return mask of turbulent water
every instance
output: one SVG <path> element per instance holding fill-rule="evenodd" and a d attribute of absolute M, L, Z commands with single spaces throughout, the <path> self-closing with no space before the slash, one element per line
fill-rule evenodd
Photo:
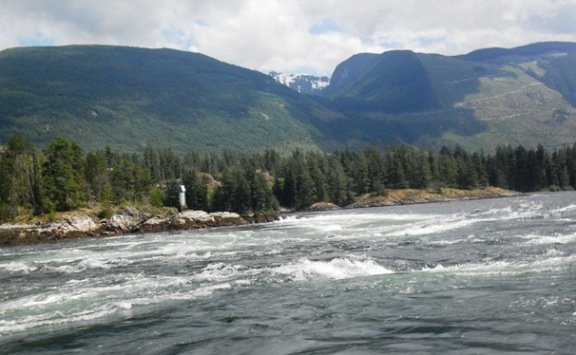
<path fill-rule="evenodd" d="M 125 236 L 36 246 L 0 249 L 0 353 L 163 354 L 350 354 L 379 353 L 504 354 L 511 353 L 576 354 L 576 193 L 559 193 L 512 198 L 292 215 L 273 224 L 238 228 Z"/>

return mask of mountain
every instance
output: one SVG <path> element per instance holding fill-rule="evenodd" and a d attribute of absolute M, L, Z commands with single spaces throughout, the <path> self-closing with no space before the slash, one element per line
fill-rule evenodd
<path fill-rule="evenodd" d="M 321 77 L 305 74 L 297 74 L 281 73 L 272 71 L 268 74 L 272 77 L 278 82 L 300 93 L 312 95 L 317 95 L 321 93 L 330 83 L 330 79 L 325 76 Z"/>
<path fill-rule="evenodd" d="M 283 149 L 305 148 L 317 150 L 323 139 L 322 134 L 309 122 L 334 114 L 311 99 L 277 83 L 268 75 L 221 62 L 201 54 L 164 49 L 151 49 L 105 46 L 67 46 L 59 47 L 16 48 L 0 52 L 0 143 L 5 141 L 15 132 L 21 132 L 37 144 L 42 145 L 59 135 L 70 137 L 87 149 L 103 148 L 108 145 L 127 151 L 136 151 L 146 145 L 171 147 L 179 151 L 219 151 L 223 149 L 256 150 L 272 147 Z"/>
<path fill-rule="evenodd" d="M 410 51 L 392 51 L 379 54 L 356 54 L 336 67 L 328 87 L 322 92 L 326 105 L 347 116 L 323 128 L 325 133 L 350 143 L 376 140 L 384 143 L 403 142 L 436 149 L 443 144 L 459 144 L 469 148 L 491 150 L 497 144 L 553 145 L 572 144 L 576 139 L 576 43 L 546 42 L 511 49 L 493 48 L 480 50 L 459 56 L 414 53 Z"/>
<path fill-rule="evenodd" d="M 336 66 L 327 86 L 327 78 L 273 73 L 274 77 L 219 61 L 201 54 L 171 50 L 104 46 L 82 46 L 15 48 L 0 52 L 0 145 L 16 132 L 23 133 L 36 144 L 43 145 L 58 135 L 69 137 L 87 149 L 103 148 L 107 145 L 126 151 L 137 151 L 147 145 L 172 148 L 183 153 L 191 149 L 203 152 L 226 149 L 252 151 L 273 148 L 286 151 L 296 148 L 326 150 L 362 147 L 371 142 L 384 144 L 404 143 L 435 150 L 445 144 L 459 144 L 468 149 L 492 150 L 497 144 L 559 146 L 576 142 L 576 43 L 546 42 L 514 48 L 488 48 L 457 56 L 418 53 L 404 50 L 375 54 L 359 53 Z"/>

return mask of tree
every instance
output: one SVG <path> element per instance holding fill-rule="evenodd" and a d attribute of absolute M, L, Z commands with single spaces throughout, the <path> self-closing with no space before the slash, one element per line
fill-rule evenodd
<path fill-rule="evenodd" d="M 251 195 L 250 186 L 245 176 L 244 170 L 238 166 L 233 166 L 224 171 L 221 184 L 216 191 L 214 204 L 217 209 L 224 211 L 230 211 L 240 213 L 246 213 L 250 211 L 251 207 Z"/>
<path fill-rule="evenodd" d="M 369 182 L 369 191 L 373 191 L 373 192 L 382 190 L 385 184 L 384 179 L 386 172 L 384 160 L 379 146 L 375 144 L 372 144 L 364 150 L 364 154 L 367 164 L 367 178 Z"/>
<path fill-rule="evenodd" d="M 0 158 L 0 220 L 8 220 L 16 216 L 19 207 L 30 209 L 36 214 L 43 213 L 44 207 L 42 181 L 39 165 L 39 159 L 35 150 L 26 138 L 21 135 L 17 134 L 10 138 L 7 149 Z"/>
<path fill-rule="evenodd" d="M 124 201 L 130 201 L 134 202 L 141 201 L 148 197 L 152 181 L 149 170 L 130 155 L 123 155 L 118 159 L 110 169 L 111 171 L 111 182 L 114 199 L 116 204 L 118 204 Z"/>
<path fill-rule="evenodd" d="M 157 177 L 162 180 L 169 180 L 180 179 L 182 175 L 182 164 L 180 158 L 176 155 L 172 149 L 168 148 L 160 151 L 158 155 L 158 162 L 160 171 Z"/>
<path fill-rule="evenodd" d="M 440 180 L 440 184 L 446 187 L 458 187 L 458 167 L 456 159 L 452 157 L 450 151 L 447 147 L 443 147 L 440 153 L 437 161 L 438 167 L 438 173 Z"/>
<path fill-rule="evenodd" d="M 331 203 L 332 202 L 337 205 L 342 206 L 350 203 L 353 197 L 353 194 L 350 188 L 349 179 L 346 175 L 344 169 L 337 158 L 329 158 L 328 183 L 328 189 Z"/>
<path fill-rule="evenodd" d="M 151 147 L 145 146 L 143 153 L 143 159 L 145 167 L 149 170 L 151 178 L 155 181 L 159 181 L 163 180 L 163 176 L 162 171 L 160 167 L 158 152 Z"/>
<path fill-rule="evenodd" d="M 78 207 L 83 200 L 82 188 L 81 190 L 83 173 L 82 153 L 80 147 L 64 138 L 57 138 L 49 144 L 45 151 L 46 160 L 43 166 L 43 179 L 48 203 L 53 206 L 56 210 L 63 211 L 70 210 Z"/>
<path fill-rule="evenodd" d="M 307 160 L 307 168 L 310 177 L 313 182 L 313 187 L 314 195 L 311 199 L 316 202 L 319 201 L 326 201 L 329 199 L 327 182 L 323 167 L 324 163 L 323 157 L 317 154 L 308 155 Z"/>
<path fill-rule="evenodd" d="M 180 187 L 180 183 L 175 180 L 171 180 L 167 182 L 164 197 L 164 206 L 178 208 L 180 207 L 179 199 Z"/>
<path fill-rule="evenodd" d="M 259 171 L 255 171 L 249 175 L 249 180 L 251 191 L 252 204 L 251 208 L 253 212 L 263 212 L 274 211 L 278 209 L 278 202 L 274 196 L 271 188 L 266 177 L 263 172 Z"/>
<path fill-rule="evenodd" d="M 405 170 L 405 166 L 407 165 L 407 161 L 408 157 L 404 148 L 400 146 L 401 147 L 392 147 L 387 150 L 385 155 L 386 159 L 385 165 L 387 169 L 387 186 L 397 189 L 404 189 L 409 187 L 409 182 L 406 175 Z"/>
<path fill-rule="evenodd" d="M 186 198 L 187 204 L 190 209 L 207 210 L 209 209 L 208 202 L 207 189 L 206 184 L 203 183 L 199 177 L 199 171 L 195 170 L 189 170 L 184 174 L 182 182 L 186 189 Z"/>
<path fill-rule="evenodd" d="M 417 153 L 413 159 L 413 166 L 407 171 L 410 171 L 410 187 L 418 189 L 423 189 L 429 187 L 432 180 L 432 174 L 430 166 L 430 161 L 426 153 Z"/>
<path fill-rule="evenodd" d="M 88 185 L 88 198 L 94 200 L 102 202 L 111 201 L 113 197 L 112 194 L 112 189 L 110 179 L 110 171 L 107 164 L 104 152 L 99 152 L 95 153 L 91 152 L 86 155 L 85 162 L 85 178 Z"/>
<path fill-rule="evenodd" d="M 524 147 L 520 145 L 515 149 L 514 154 L 514 164 L 513 169 L 514 173 L 513 188 L 518 191 L 529 191 L 530 187 L 530 167 L 528 163 L 528 152 Z"/>
<path fill-rule="evenodd" d="M 355 194 L 362 194 L 370 191 L 370 180 L 368 174 L 368 163 L 365 155 L 351 152 L 345 152 L 342 156 L 340 160 L 346 176 L 351 178 L 352 190 Z"/>

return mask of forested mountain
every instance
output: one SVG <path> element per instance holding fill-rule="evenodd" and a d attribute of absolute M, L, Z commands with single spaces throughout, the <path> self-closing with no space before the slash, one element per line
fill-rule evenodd
<path fill-rule="evenodd" d="M 358 54 L 340 64 L 333 73 L 330 85 L 323 93 L 331 107 L 346 114 L 346 118 L 326 129 L 330 135 L 356 142 L 375 140 L 382 142 L 399 141 L 432 148 L 448 143 L 458 143 L 472 149 L 482 148 L 491 150 L 495 145 L 508 143 L 529 145 L 544 144 L 571 144 L 576 137 L 576 43 L 546 42 L 511 49 L 495 48 L 479 50 L 466 55 L 450 57 L 432 54 L 422 54 L 409 51 L 393 51 L 380 54 Z"/>
<path fill-rule="evenodd" d="M 499 144 L 559 146 L 576 142 L 576 43 L 546 42 L 510 49 L 496 48 L 484 49 L 460 56 L 447 56 L 400 51 L 392 51 L 379 54 L 356 54 L 336 67 L 327 87 L 315 96 L 303 94 L 278 83 L 268 75 L 221 62 L 200 54 L 164 49 L 149 49 L 107 46 L 83 46 L 16 48 L 0 52 L 0 145 L 5 145 L 12 133 L 21 133 L 35 144 L 45 146 L 53 137 L 62 136 L 72 139 L 86 149 L 101 149 L 108 145 L 122 151 L 139 151 L 146 146 L 169 147 L 181 152 L 192 150 L 203 152 L 227 149 L 246 151 L 261 151 L 267 147 L 289 152 L 297 148 L 327 150 L 363 147 L 372 142 L 383 144 L 404 143 L 435 150 L 446 144 L 459 145 L 468 149 L 491 151 Z"/>
<path fill-rule="evenodd" d="M 56 136 L 65 136 L 90 149 L 103 148 L 107 145 L 126 151 L 136 151 L 147 145 L 173 148 L 183 152 L 192 149 L 200 151 L 220 151 L 225 148 L 247 151 L 274 147 L 289 150 L 297 148 L 315 149 L 322 140 L 321 134 L 309 122 L 323 116 L 330 116 L 329 111 L 306 96 L 294 92 L 265 74 L 224 63 L 200 54 L 163 49 L 158 50 L 107 46 L 68 46 L 64 47 L 19 48 L 0 51 L 0 142 L 5 143 L 11 134 L 18 132 L 28 137 L 34 143 L 43 145 Z"/>

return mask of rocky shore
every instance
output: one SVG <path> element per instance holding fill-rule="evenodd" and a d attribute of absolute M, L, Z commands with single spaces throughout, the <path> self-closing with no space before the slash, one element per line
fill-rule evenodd
<path fill-rule="evenodd" d="M 495 198 L 512 197 L 520 195 L 521 193 L 500 188 L 492 187 L 488 187 L 470 190 L 466 190 L 451 188 L 425 189 L 405 189 L 391 190 L 381 194 L 366 194 L 358 197 L 355 203 L 345 207 L 347 208 L 358 208 L 377 207 L 413 204 L 456 201 Z"/>
<path fill-rule="evenodd" d="M 0 246 L 6 246 L 36 244 L 78 238 L 101 237 L 135 233 L 157 232 L 179 230 L 199 229 L 213 227 L 237 226 L 245 224 L 271 222 L 279 217 L 275 214 L 259 214 L 248 216 L 242 216 L 236 213 L 224 212 L 209 213 L 202 211 L 187 211 L 160 216 L 144 212 L 131 208 L 123 208 L 109 218 L 102 219 L 90 216 L 73 216 L 47 223 L 25 224 L 6 224 L 0 225 Z"/>
<path fill-rule="evenodd" d="M 213 227 L 238 226 L 247 224 L 271 222 L 279 218 L 278 214 L 258 214 L 247 216 L 242 216 L 236 213 L 226 212 L 219 212 L 209 213 L 202 211 L 186 211 L 178 213 L 169 213 L 161 215 L 141 211 L 128 207 L 121 209 L 109 218 L 99 218 L 89 215 L 82 215 L 70 216 L 46 223 L 24 224 L 6 224 L 0 225 L 0 247 L 5 246 L 35 244 L 78 238 L 114 236 L 125 234 L 197 229 Z M 498 188 L 489 187 L 475 190 L 463 190 L 446 188 L 419 190 L 413 189 L 391 190 L 383 194 L 366 194 L 358 197 L 356 202 L 343 208 L 358 208 L 388 206 L 408 204 L 505 197 L 517 196 L 519 193 Z M 333 203 L 320 202 L 309 207 L 308 211 L 326 211 L 341 208 Z"/>

